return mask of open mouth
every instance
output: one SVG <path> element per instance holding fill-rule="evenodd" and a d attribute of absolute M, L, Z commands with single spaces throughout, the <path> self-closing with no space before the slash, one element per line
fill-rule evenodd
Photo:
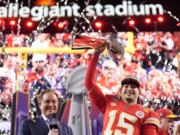
<path fill-rule="evenodd" d="M 136 93 L 133 91 L 129 90 L 125 90 L 124 93 L 130 95 L 134 95 Z"/>
<path fill-rule="evenodd" d="M 134 100 L 131 98 L 126 98 L 126 100 L 128 103 L 132 103 Z"/>

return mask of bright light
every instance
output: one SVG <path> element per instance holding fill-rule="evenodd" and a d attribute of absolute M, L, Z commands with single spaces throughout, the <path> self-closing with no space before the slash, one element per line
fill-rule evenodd
<path fill-rule="evenodd" d="M 32 27 L 33 26 L 33 22 L 31 21 L 27 21 L 26 24 L 27 27 Z"/>
<path fill-rule="evenodd" d="M 132 19 L 128 21 L 129 26 L 134 26 L 135 24 L 135 20 Z"/>
<path fill-rule="evenodd" d="M 15 20 L 11 20 L 10 23 L 11 26 L 15 26 L 16 25 L 16 21 Z"/>
<path fill-rule="evenodd" d="M 62 22 L 59 22 L 58 24 L 58 28 L 63 29 L 65 26 L 66 25 Z"/>
<path fill-rule="evenodd" d="M 158 22 L 164 22 L 164 18 L 161 16 L 158 17 Z"/>
<path fill-rule="evenodd" d="M 180 22 L 179 21 L 176 25 L 178 28 L 180 26 Z"/>
<path fill-rule="evenodd" d="M 60 29 L 65 29 L 68 25 L 68 21 L 66 20 L 58 22 L 54 22 L 54 26 L 59 28 Z"/>
<path fill-rule="evenodd" d="M 150 24 L 151 23 L 151 19 L 149 18 L 145 18 L 145 22 L 146 24 Z"/>
<path fill-rule="evenodd" d="M 102 22 L 98 21 L 95 22 L 95 26 L 97 29 L 101 29 L 103 25 Z"/>
<path fill-rule="evenodd" d="M 4 21 L 3 19 L 0 19 L 0 25 L 3 25 Z"/>

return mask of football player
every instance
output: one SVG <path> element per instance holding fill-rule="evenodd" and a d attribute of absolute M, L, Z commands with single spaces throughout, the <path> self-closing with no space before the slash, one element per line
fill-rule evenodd
<path fill-rule="evenodd" d="M 89 63 L 86 75 L 85 84 L 92 102 L 101 110 L 104 115 L 103 131 L 102 132 L 103 135 L 157 135 L 157 132 L 159 124 L 159 118 L 157 114 L 151 110 L 145 109 L 142 105 L 138 104 L 137 103 L 138 98 L 140 93 L 140 83 L 136 77 L 132 76 L 128 76 L 124 78 L 121 82 L 121 87 L 117 95 L 104 95 L 101 90 L 96 83 L 96 68 L 98 61 L 99 55 L 103 52 L 106 47 L 107 43 L 105 43 L 95 49 L 95 51 L 91 58 L 90 63 Z"/>

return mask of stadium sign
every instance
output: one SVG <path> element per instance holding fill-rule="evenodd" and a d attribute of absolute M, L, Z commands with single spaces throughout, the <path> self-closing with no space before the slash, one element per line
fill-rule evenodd
<path fill-rule="evenodd" d="M 42 18 L 51 17 L 78 17 L 82 16 L 80 11 L 82 7 L 76 3 L 74 3 L 71 5 L 57 6 L 59 5 L 43 6 L 45 5 L 39 6 L 34 6 L 31 8 L 27 6 L 22 6 L 21 7 L 19 3 L 9 3 L 8 6 L 0 6 L 0 18 L 10 18 L 14 17 L 27 18 L 31 17 L 33 21 L 38 21 L 42 19 Z M 138 4 L 140 5 L 135 4 L 134 5 L 132 1 L 127 1 L 123 0 L 121 4 L 114 5 L 110 4 L 106 4 L 102 5 L 101 3 L 98 3 L 94 5 L 87 5 L 84 11 L 84 15 L 88 17 L 94 16 L 101 17 L 107 17 L 120 16 L 118 17 L 125 16 L 135 16 L 154 15 L 160 15 L 164 14 L 163 6 L 160 4 Z"/>

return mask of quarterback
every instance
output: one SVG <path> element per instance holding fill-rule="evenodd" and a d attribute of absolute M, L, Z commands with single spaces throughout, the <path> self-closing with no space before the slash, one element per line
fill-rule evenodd
<path fill-rule="evenodd" d="M 96 68 L 98 61 L 99 56 L 104 50 L 107 44 L 103 44 L 102 46 L 95 48 L 95 52 L 92 56 L 90 61 L 88 67 L 85 80 L 85 85 L 88 91 L 91 101 L 101 110 L 104 115 L 103 131 L 102 132 L 103 135 L 157 135 L 157 132 L 159 124 L 159 118 L 157 114 L 153 111 L 149 109 L 145 109 L 142 105 L 138 104 L 137 103 L 138 98 L 140 93 L 140 83 L 136 77 L 132 76 L 126 76 L 121 82 L 121 87 L 118 92 L 117 95 L 106 95 L 102 93 L 102 91 L 96 82 Z"/>

